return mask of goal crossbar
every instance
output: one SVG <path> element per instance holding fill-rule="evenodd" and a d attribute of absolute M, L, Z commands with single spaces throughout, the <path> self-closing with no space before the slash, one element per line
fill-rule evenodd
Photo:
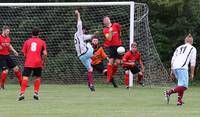
<path fill-rule="evenodd" d="M 134 3 L 135 2 L 72 2 L 68 3 L 64 2 L 59 2 L 61 3 L 0 3 L 0 6 L 104 6 L 119 5 L 130 5 Z"/>

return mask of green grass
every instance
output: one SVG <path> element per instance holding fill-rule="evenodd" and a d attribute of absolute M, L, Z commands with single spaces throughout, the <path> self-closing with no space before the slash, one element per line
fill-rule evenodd
<path fill-rule="evenodd" d="M 26 92 L 24 101 L 17 101 L 19 86 L 17 85 L 7 85 L 5 90 L 0 90 L 0 117 L 199 117 L 200 115 L 200 92 L 199 94 L 200 88 L 198 87 L 191 87 L 186 91 L 184 99 L 185 105 L 180 107 L 176 105 L 176 95 L 171 96 L 170 104 L 166 104 L 163 97 L 163 91 L 170 87 L 134 87 L 127 91 L 122 85 L 120 88 L 115 89 L 110 86 L 104 85 L 96 85 L 96 92 L 92 93 L 87 89 L 86 85 L 42 85 L 40 93 L 40 101 L 33 100 L 32 96 L 33 94 L 33 86 L 29 87 Z"/>

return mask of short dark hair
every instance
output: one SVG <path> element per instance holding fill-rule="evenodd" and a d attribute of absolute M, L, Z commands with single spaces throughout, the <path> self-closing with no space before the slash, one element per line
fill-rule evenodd
<path fill-rule="evenodd" d="M 32 35 L 34 36 L 38 36 L 40 32 L 39 28 L 35 27 L 32 29 Z"/>
<path fill-rule="evenodd" d="M 138 43 L 134 42 L 131 44 L 131 48 L 132 47 L 136 46 L 137 48 L 137 44 Z"/>
<path fill-rule="evenodd" d="M 9 29 L 10 31 L 10 27 L 8 26 L 3 26 L 2 29 L 3 30 Z"/>

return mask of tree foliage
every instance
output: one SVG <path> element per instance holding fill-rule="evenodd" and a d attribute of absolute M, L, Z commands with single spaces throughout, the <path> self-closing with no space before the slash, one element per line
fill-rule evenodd
<path fill-rule="evenodd" d="M 198 45 L 200 41 L 199 39 L 200 37 L 200 30 L 199 32 L 200 24 L 200 11 L 199 9 L 200 5 L 200 1 L 198 0 L 150 0 L 146 1 L 150 8 L 150 21 L 151 33 L 152 33 L 155 44 L 160 56 L 166 67 L 170 68 L 170 61 L 173 53 L 176 47 L 184 43 L 184 39 L 190 32 L 193 36 L 194 40 L 194 45 L 197 49 L 197 52 L 200 48 Z M 200 70 L 199 67 L 199 61 L 200 55 L 197 55 L 197 69 L 196 74 L 197 78 L 200 75 L 198 71 Z"/>

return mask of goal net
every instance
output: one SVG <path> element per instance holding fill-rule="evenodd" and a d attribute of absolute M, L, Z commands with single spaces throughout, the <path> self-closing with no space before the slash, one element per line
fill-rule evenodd
<path fill-rule="evenodd" d="M 97 29 L 100 33 L 98 37 L 102 45 L 103 39 L 104 38 L 102 32 L 103 27 L 102 20 L 104 16 L 109 16 L 112 22 L 119 22 L 122 26 L 122 37 L 123 43 L 127 51 L 129 49 L 130 41 L 133 41 L 133 39 L 138 43 L 138 47 L 142 54 L 142 59 L 144 63 L 145 67 L 145 84 L 151 84 L 149 85 L 160 84 L 166 84 L 168 75 L 166 70 L 163 66 L 155 47 L 153 41 L 150 31 L 149 27 L 148 14 L 148 8 L 146 4 L 135 3 L 133 12 L 134 20 L 131 25 L 135 27 L 130 28 L 130 15 L 130 4 L 127 2 L 114 2 L 119 4 L 108 3 L 110 4 L 100 3 L 41 3 L 37 4 L 33 3 L 3 4 L 0 5 L 0 26 L 7 25 L 11 27 L 11 36 L 12 44 L 16 50 L 20 53 L 18 58 L 12 57 L 23 70 L 23 64 L 24 58 L 21 52 L 23 42 L 28 38 L 31 37 L 31 31 L 33 27 L 38 27 L 44 32 L 40 34 L 40 37 L 44 39 L 47 43 L 48 57 L 46 67 L 43 71 L 42 82 L 44 83 L 59 84 L 73 84 L 86 83 L 87 72 L 77 57 L 74 45 L 74 34 L 76 31 L 76 18 L 73 10 L 79 9 L 80 11 L 83 24 L 89 27 L 89 33 L 93 33 Z M 114 76 L 116 81 L 120 84 L 124 83 L 123 82 L 123 76 L 124 72 L 122 68 L 119 68 L 118 73 Z M 94 78 L 96 83 L 103 83 L 107 78 L 101 74 L 94 72 Z M 9 74 L 11 79 L 14 77 L 12 73 Z M 9 82 L 17 82 L 15 78 Z M 135 37 L 134 38 L 130 38 L 131 35 Z M 130 31 L 134 31 L 134 33 L 130 33 Z"/>

